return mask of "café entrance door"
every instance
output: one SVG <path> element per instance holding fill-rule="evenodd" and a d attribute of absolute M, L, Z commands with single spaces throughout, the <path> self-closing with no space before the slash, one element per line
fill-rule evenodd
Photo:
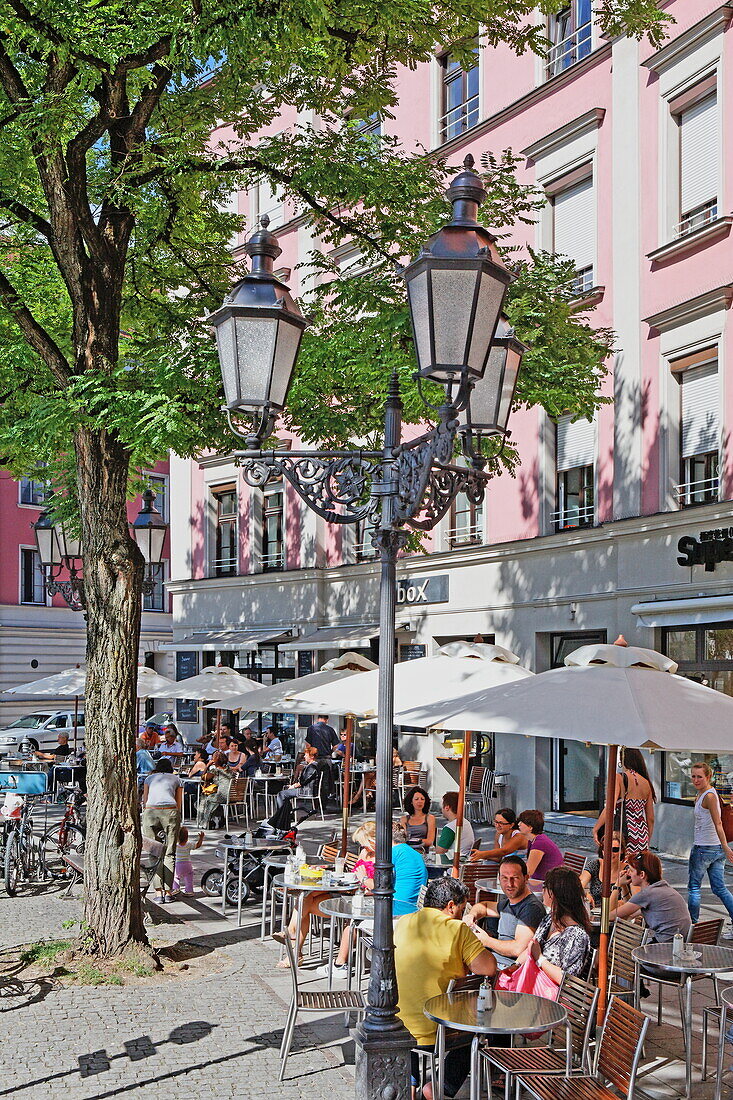
<path fill-rule="evenodd" d="M 572 740 L 558 739 L 553 755 L 555 776 L 554 787 L 556 807 L 558 811 L 599 811 L 605 776 L 605 750 L 602 746 L 590 745 Z M 607 643 L 607 634 L 605 630 L 569 632 L 551 635 L 551 668 L 563 667 L 566 656 L 581 645 Z M 572 707 L 573 701 L 568 699 L 568 707 Z"/>

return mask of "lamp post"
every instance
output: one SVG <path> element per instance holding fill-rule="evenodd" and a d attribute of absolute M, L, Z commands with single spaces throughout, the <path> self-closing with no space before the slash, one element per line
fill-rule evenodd
<path fill-rule="evenodd" d="M 39 560 L 43 572 L 47 593 L 52 596 L 60 593 L 71 610 L 82 611 L 86 608 L 83 583 L 81 541 L 63 521 L 54 521 L 50 513 L 45 510 L 33 526 Z M 131 532 L 147 563 L 142 586 L 143 594 L 150 595 L 154 590 L 158 571 L 162 561 L 163 547 L 168 525 L 154 505 L 156 495 L 153 490 L 147 489 L 142 494 L 143 504 L 135 520 L 131 525 Z M 68 576 L 61 580 L 64 571 Z"/>
<path fill-rule="evenodd" d="M 230 428 L 247 446 L 234 455 L 249 485 L 260 488 L 273 479 L 286 478 L 310 508 L 332 523 L 353 523 L 368 517 L 380 558 L 379 671 L 373 949 L 366 1015 L 355 1031 L 357 1046 L 356 1095 L 362 1100 L 409 1100 L 409 1051 L 414 1042 L 398 1019 L 392 916 L 392 773 L 391 752 L 394 700 L 396 560 L 408 540 L 408 529 L 432 530 L 461 491 L 477 504 L 482 500 L 488 478 L 480 440 L 505 433 L 523 347 L 518 341 L 493 341 L 506 289 L 512 277 L 500 258 L 494 237 L 476 222 L 477 212 L 487 194 L 469 156 L 448 190 L 454 215 L 404 270 L 418 365 L 418 379 L 444 384 L 446 398 L 438 409 L 425 407 L 435 426 L 409 443 L 401 443 L 402 406 L 397 375 L 391 377 L 385 409 L 383 450 L 377 451 L 262 450 L 286 401 L 302 335 L 307 323 L 285 286 L 273 273 L 273 263 L 281 251 L 265 217 L 246 246 L 253 268 L 208 320 L 215 328 Z M 453 461 L 457 437 L 467 464 Z M 473 388 L 483 396 L 472 417 Z"/>

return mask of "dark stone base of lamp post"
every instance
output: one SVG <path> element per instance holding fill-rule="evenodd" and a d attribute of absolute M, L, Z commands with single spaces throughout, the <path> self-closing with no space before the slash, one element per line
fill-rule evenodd
<path fill-rule="evenodd" d="M 356 1043 L 356 1070 L 355 1093 L 356 1100 L 410 1100 L 411 1095 L 410 1076 L 410 1051 L 415 1045 L 415 1041 L 408 1031 L 402 1026 L 385 1031 L 368 1030 L 361 1024 L 351 1031 Z"/>

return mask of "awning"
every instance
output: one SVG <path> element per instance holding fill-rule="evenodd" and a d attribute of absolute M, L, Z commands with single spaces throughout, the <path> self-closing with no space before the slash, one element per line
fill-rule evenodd
<path fill-rule="evenodd" d="M 378 623 L 336 626 L 320 628 L 296 640 L 292 640 L 280 646 L 281 652 L 294 651 L 321 650 L 359 648 L 368 648 L 372 639 L 379 635 L 379 627 Z M 396 630 L 409 629 L 407 621 L 401 621 L 396 624 Z"/>
<path fill-rule="evenodd" d="M 692 626 L 701 624 L 733 620 L 733 595 L 687 598 L 672 600 L 649 601 L 632 605 L 632 614 L 638 616 L 640 624 L 647 627 L 670 626 Z"/>
<path fill-rule="evenodd" d="M 289 631 L 274 631 L 272 628 L 268 630 L 214 631 L 197 631 L 173 643 L 167 643 L 159 646 L 159 650 L 176 652 L 187 651 L 212 651 L 226 649 L 255 650 L 261 645 L 273 645 L 279 642 L 291 639 L 292 635 Z"/>

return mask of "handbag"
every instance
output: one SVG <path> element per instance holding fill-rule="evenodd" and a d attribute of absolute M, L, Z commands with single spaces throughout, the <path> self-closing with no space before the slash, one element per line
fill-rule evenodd
<path fill-rule="evenodd" d="M 725 837 L 729 841 L 733 840 L 733 806 L 728 802 L 724 801 L 718 793 L 721 821 Z"/>
<path fill-rule="evenodd" d="M 512 992 L 518 992 L 529 993 L 549 1000 L 556 1001 L 559 991 L 559 985 L 539 967 L 535 961 L 529 953 L 524 963 L 511 972 L 504 970 L 498 976 L 495 982 L 495 988 Z"/>
<path fill-rule="evenodd" d="M 210 795 L 216 793 L 218 789 L 218 783 L 211 783 L 201 788 L 202 794 L 206 795 Z"/>

